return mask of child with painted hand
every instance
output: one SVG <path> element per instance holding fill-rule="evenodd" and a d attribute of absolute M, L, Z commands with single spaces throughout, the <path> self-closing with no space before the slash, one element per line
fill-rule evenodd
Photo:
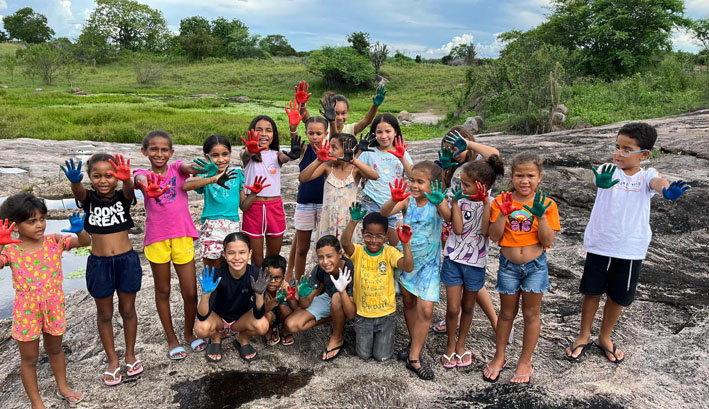
<path fill-rule="evenodd" d="M 652 196 L 661 193 L 664 199 L 675 201 L 691 187 L 681 180 L 670 183 L 653 168 L 643 169 L 641 165 L 650 155 L 657 137 L 657 129 L 645 123 L 628 123 L 619 130 L 614 144 L 609 146 L 614 162 L 594 168 L 595 184 L 598 188 L 596 198 L 584 236 L 584 248 L 587 253 L 579 290 L 583 295 L 580 332 L 565 350 L 565 358 L 571 361 L 579 361 L 589 346 L 595 345 L 602 350 L 609 361 L 618 364 L 624 360 L 624 353 L 611 341 L 611 334 L 624 308 L 630 306 L 634 299 L 641 266 L 651 240 L 652 233 L 649 221 Z M 603 292 L 607 295 L 598 340 L 594 343 L 590 338 L 594 319 Z"/>
<path fill-rule="evenodd" d="M 227 138 L 221 135 L 210 135 L 203 144 L 204 159 L 195 159 L 193 168 L 203 173 L 203 177 L 197 177 L 187 180 L 182 187 L 184 191 L 196 190 L 197 193 L 204 195 L 204 205 L 201 217 L 202 224 L 199 235 L 199 246 L 205 266 L 217 267 L 223 262 L 223 255 L 222 243 L 227 234 L 240 230 L 239 221 L 239 209 L 245 211 L 250 207 L 256 196 L 265 186 L 263 179 L 256 180 L 255 186 L 245 186 L 243 173 L 241 169 L 230 166 L 231 154 L 231 144 Z M 248 188 L 252 191 L 247 197 L 244 192 L 244 188 Z"/>
<path fill-rule="evenodd" d="M 43 338 L 44 348 L 48 356 L 57 385 L 56 396 L 75 405 L 84 399 L 83 393 L 68 386 L 66 376 L 66 364 L 62 343 L 62 336 L 66 330 L 65 301 L 63 289 L 62 252 L 74 248 L 90 245 L 91 239 L 83 227 L 83 217 L 76 211 L 70 218 L 71 228 L 65 232 L 75 233 L 76 237 L 57 234 L 45 235 L 47 209 L 43 199 L 38 198 L 29 193 L 20 193 L 7 198 L 0 207 L 0 269 L 8 265 L 12 271 L 12 281 L 15 292 L 11 337 L 16 340 L 20 354 L 20 376 L 32 408 L 45 408 L 39 392 L 36 370 L 39 352 L 39 337 Z M 17 233 L 18 239 L 12 237 L 13 232 Z"/>
<path fill-rule="evenodd" d="M 100 338 L 105 351 L 108 363 L 108 370 L 103 373 L 103 382 L 108 386 L 114 386 L 122 383 L 121 369 L 114 345 L 114 335 L 112 323 L 114 307 L 113 298 L 115 292 L 118 296 L 118 306 L 122 321 L 125 340 L 125 361 L 128 377 L 135 376 L 143 372 L 144 368 L 141 362 L 135 357 L 135 345 L 137 333 L 137 316 L 135 308 L 135 297 L 141 287 L 142 273 L 139 257 L 132 247 L 127 233 L 135 226 L 130 214 L 130 207 L 136 203 L 133 180 L 131 179 L 130 160 L 126 162 L 121 155 L 111 156 L 104 153 L 96 153 L 88 161 L 86 170 L 91 182 L 92 189 L 86 190 L 82 184 L 81 161 L 75 167 L 73 159 L 65 162 L 67 168 L 61 167 L 71 183 L 71 189 L 79 207 L 85 211 L 84 229 L 91 235 L 92 249 L 87 261 L 86 272 L 87 289 L 95 301 L 97 309 L 97 324 Z M 149 187 L 152 194 L 160 195 L 164 192 L 152 182 Z M 117 191 L 119 179 L 123 187 Z"/>
<path fill-rule="evenodd" d="M 524 330 L 522 348 L 515 373 L 510 382 L 520 384 L 530 384 L 533 371 L 531 360 L 541 329 L 540 310 L 542 298 L 549 285 L 546 251 L 552 245 L 556 232 L 560 230 L 559 214 L 556 203 L 539 189 L 543 175 L 542 160 L 535 153 L 523 152 L 513 157 L 511 167 L 511 177 L 513 192 L 503 192 L 494 201 L 491 208 L 489 238 L 501 246 L 497 284 L 496 288 L 500 294 L 501 309 L 496 332 L 496 351 L 493 360 L 486 364 L 483 373 L 484 381 L 496 382 L 507 365 L 505 354 L 511 329 L 519 308 L 519 302 L 521 297 L 524 320 Z"/>
<path fill-rule="evenodd" d="M 292 345 L 294 341 L 293 337 L 285 334 L 281 338 L 280 334 L 284 322 L 298 307 L 298 303 L 294 296 L 295 291 L 291 288 L 285 280 L 287 265 L 285 258 L 279 255 L 271 255 L 264 258 L 263 264 L 262 268 L 267 271 L 268 283 L 264 296 L 265 300 L 266 317 L 269 323 L 269 329 L 265 339 L 266 345 L 271 346 L 278 344 L 282 340 L 284 345 Z"/>
<path fill-rule="evenodd" d="M 486 160 L 478 160 L 466 163 L 459 172 L 460 182 L 454 189 L 450 199 L 452 232 L 443 247 L 444 260 L 441 271 L 441 280 L 446 287 L 447 306 L 446 313 L 447 345 L 441 360 L 444 368 L 465 367 L 472 365 L 472 353 L 464 347 L 472 321 L 474 308 L 478 294 L 484 288 L 489 247 L 490 206 L 489 191 L 498 176 L 504 174 L 504 166 L 498 155 L 492 155 Z M 498 322 L 493 309 L 494 324 Z"/>
<path fill-rule="evenodd" d="M 396 180 L 391 187 L 391 198 L 381 206 L 381 214 L 386 217 L 399 212 L 403 212 L 405 224 L 409 225 L 416 234 L 410 243 L 414 261 L 414 270 L 407 273 L 400 273 L 398 278 L 401 290 L 405 318 L 410 337 L 409 351 L 403 351 L 400 358 L 406 360 L 406 367 L 417 374 L 420 379 L 433 380 L 434 374 L 430 367 L 424 364 L 420 357 L 431 323 L 434 305 L 440 299 L 440 239 L 443 220 L 451 221 L 451 210 L 445 199 L 446 191 L 442 191 L 442 169 L 431 161 L 423 161 L 412 166 L 409 193 L 405 193 L 407 185 L 402 179 Z"/>
<path fill-rule="evenodd" d="M 467 163 L 482 160 L 486 160 L 493 155 L 500 155 L 499 151 L 495 148 L 476 141 L 471 131 L 461 126 L 453 126 L 441 141 L 441 149 L 438 154 L 440 159 L 436 162 L 444 169 L 445 186 L 449 188 L 448 199 L 452 199 L 453 191 L 462 189 L 461 176 L 461 167 Z M 477 292 L 476 301 L 490 322 L 495 332 L 497 324 L 497 314 L 493 306 L 489 293 L 484 286 Z M 441 239 L 442 245 L 446 243 L 453 230 L 451 223 L 444 222 Z M 433 325 L 432 330 L 437 333 L 447 333 L 446 322 L 445 319 Z M 514 327 L 510 336 L 510 343 L 513 338 L 514 332 Z M 460 316 L 457 323 L 459 327 Z"/>
<path fill-rule="evenodd" d="M 339 239 L 347 226 L 350 216 L 348 209 L 349 205 L 356 200 L 359 182 L 363 179 L 372 180 L 378 179 L 379 175 L 374 169 L 356 158 L 354 150 L 357 144 L 357 140 L 353 135 L 345 134 L 334 134 L 329 141 L 323 141 L 317 152 L 317 158 L 306 168 L 301 173 L 298 180 L 302 183 L 321 177 L 326 177 L 323 199 L 323 214 L 318 227 L 318 237 L 332 235 Z"/>
<path fill-rule="evenodd" d="M 405 142 L 397 119 L 392 114 L 383 114 L 374 119 L 369 133 L 376 138 L 372 140 L 362 138 L 358 151 L 360 161 L 377 171 L 379 178 L 367 180 L 363 190 L 362 208 L 369 212 L 379 212 L 382 205 L 390 198 L 389 185 L 397 179 L 412 177 L 412 158 L 406 150 L 408 146 Z M 389 225 L 387 236 L 390 245 L 396 245 L 398 241 L 396 227 L 403 219 L 401 212 L 395 212 L 388 217 Z M 364 146 L 372 146 L 373 149 L 364 150 Z"/>
<path fill-rule="evenodd" d="M 210 340 L 205 356 L 208 362 L 219 362 L 222 358 L 222 337 L 237 333 L 234 345 L 242 359 L 248 363 L 256 358 L 257 352 L 249 342 L 252 336 L 263 336 L 268 332 L 269 322 L 264 316 L 266 311 L 264 297 L 268 284 L 268 274 L 266 269 L 260 269 L 248 263 L 251 256 L 250 240 L 244 233 L 236 232 L 226 236 L 223 244 L 225 264 L 217 269 L 205 267 L 198 277 L 203 293 L 199 302 L 195 331 L 199 336 Z"/>
<path fill-rule="evenodd" d="M 153 131 L 144 136 L 141 151 L 147 157 L 151 165 L 151 169 L 138 169 L 134 171 L 134 179 L 137 186 L 143 191 L 146 216 L 144 242 L 144 253 L 150 264 L 153 275 L 157 311 L 167 339 L 169 360 L 182 360 L 188 354 L 175 335 L 172 321 L 170 303 L 171 283 L 171 262 L 174 267 L 178 278 L 184 306 L 184 320 L 183 337 L 194 352 L 203 351 L 206 346 L 204 341 L 195 337 L 193 331 L 197 305 L 196 272 L 194 257 L 194 239 L 199 237 L 189 210 L 187 193 L 183 188 L 186 181 L 192 174 L 203 173 L 204 169 L 199 170 L 180 160 L 168 163 L 174 153 L 172 137 L 165 131 Z"/>
<path fill-rule="evenodd" d="M 344 345 L 343 334 L 345 321 L 354 319 L 356 308 L 353 297 L 352 272 L 354 268 L 352 261 L 343 256 L 343 252 L 339 240 L 330 234 L 320 237 L 316 244 L 316 250 L 318 258 L 318 264 L 314 267 L 309 276 L 302 277 L 295 293 L 300 309 L 287 318 L 284 325 L 284 331 L 290 336 L 295 333 L 305 331 L 315 326 L 332 320 L 332 331 L 326 348 L 321 357 L 322 361 L 331 361 L 339 356 Z"/>
<path fill-rule="evenodd" d="M 292 160 L 296 160 L 302 155 L 303 145 L 297 135 L 291 137 L 291 152 L 279 152 L 280 147 L 278 129 L 272 118 L 264 115 L 260 115 L 253 119 L 249 126 L 248 139 L 241 138 L 245 144 L 245 148 L 240 155 L 244 169 L 246 184 L 253 185 L 258 178 L 267 178 L 269 184 L 259 191 L 256 198 L 250 207 L 243 213 L 242 230 L 251 240 L 252 256 L 252 262 L 255 266 L 260 267 L 264 257 L 264 240 L 265 242 L 265 255 L 279 254 L 283 240 L 283 235 L 286 229 L 285 213 L 281 196 L 281 169 L 282 165 Z M 247 188 L 249 194 L 252 191 Z"/>

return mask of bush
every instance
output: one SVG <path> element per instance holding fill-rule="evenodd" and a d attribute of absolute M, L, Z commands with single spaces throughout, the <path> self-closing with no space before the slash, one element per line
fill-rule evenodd
<path fill-rule="evenodd" d="M 389 59 L 388 62 L 393 65 L 405 67 L 415 66 L 416 64 L 415 60 L 398 51 L 396 51 L 394 56 Z"/>
<path fill-rule="evenodd" d="M 670 92 L 684 91 L 689 87 L 692 81 L 692 64 L 683 59 L 679 56 L 673 54 L 669 54 L 661 61 L 657 69 L 657 84 L 659 89 Z"/>
<path fill-rule="evenodd" d="M 358 87 L 368 87 L 375 77 L 375 71 L 368 58 L 357 53 L 353 48 L 347 47 L 325 47 L 321 50 L 313 51 L 310 56 L 310 61 L 308 65 L 308 70 L 314 74 L 321 76 L 325 85 L 331 86 L 342 85 Z"/>
<path fill-rule="evenodd" d="M 153 61 L 149 57 L 135 57 L 133 60 L 133 66 L 137 83 L 144 85 L 149 85 L 157 82 L 162 78 L 163 70 L 162 65 Z"/>
<path fill-rule="evenodd" d="M 51 85 L 56 73 L 66 61 L 65 53 L 59 48 L 46 43 L 39 44 L 31 44 L 25 49 L 21 49 L 17 51 L 17 56 L 22 59 L 25 66 L 25 74 L 31 77 L 40 77 L 46 85 Z"/>

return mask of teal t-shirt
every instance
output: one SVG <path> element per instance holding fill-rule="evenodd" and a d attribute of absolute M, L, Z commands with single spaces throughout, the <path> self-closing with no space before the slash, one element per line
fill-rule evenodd
<path fill-rule="evenodd" d="M 201 222 L 207 220 L 224 219 L 234 221 L 239 221 L 240 192 L 244 188 L 245 180 L 244 175 L 240 167 L 236 173 L 237 177 L 228 181 L 226 184 L 230 189 L 225 189 L 216 184 L 210 184 L 196 190 L 197 193 L 204 194 L 204 207 L 201 216 Z"/>

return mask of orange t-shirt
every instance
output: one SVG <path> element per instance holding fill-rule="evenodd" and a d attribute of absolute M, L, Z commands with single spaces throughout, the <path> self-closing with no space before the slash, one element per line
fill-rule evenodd
<path fill-rule="evenodd" d="M 534 202 L 521 203 L 513 200 L 514 206 L 522 209 L 512 212 L 506 219 L 504 233 L 498 244 L 502 247 L 523 247 L 539 243 L 538 233 L 538 219 L 522 206 L 525 204 L 531 208 Z M 551 200 L 551 205 L 547 208 L 546 213 L 547 221 L 552 230 L 556 231 L 560 231 L 560 222 L 557 205 L 553 200 L 547 197 L 547 200 Z M 490 221 L 495 222 L 501 213 L 497 202 L 502 200 L 501 196 L 492 201 Z"/>

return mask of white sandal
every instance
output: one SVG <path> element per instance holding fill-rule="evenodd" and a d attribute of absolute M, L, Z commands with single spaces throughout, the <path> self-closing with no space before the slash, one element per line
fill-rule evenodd
<path fill-rule="evenodd" d="M 142 373 L 144 369 L 144 368 L 139 359 L 137 359 L 133 364 L 125 363 L 126 367 L 128 368 L 127 372 L 127 376 L 130 377 L 136 376 Z M 140 364 L 140 368 L 134 371 L 133 370 L 133 369 Z"/>
<path fill-rule="evenodd" d="M 106 386 L 116 386 L 122 383 L 122 378 L 120 374 L 120 370 L 121 370 L 120 366 L 113 371 L 114 372 L 109 372 L 107 371 L 103 373 L 103 380 Z M 107 381 L 105 377 L 110 376 L 114 379 L 111 381 Z"/>

